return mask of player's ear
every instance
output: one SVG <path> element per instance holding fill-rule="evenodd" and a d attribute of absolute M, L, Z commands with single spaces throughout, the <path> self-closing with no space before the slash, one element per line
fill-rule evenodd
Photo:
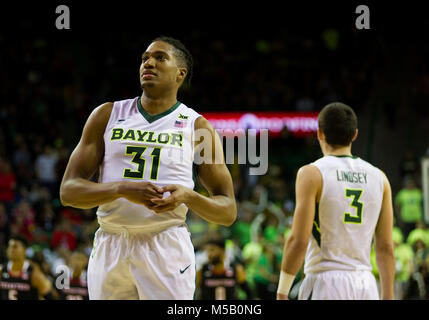
<path fill-rule="evenodd" d="M 319 141 L 323 141 L 324 139 L 324 134 L 322 130 L 320 129 L 322 128 L 318 128 L 317 131 L 317 137 Z"/>
<path fill-rule="evenodd" d="M 356 129 L 354 136 L 352 139 L 352 142 L 355 141 L 358 135 L 358 129 Z"/>
<path fill-rule="evenodd" d="M 186 77 L 187 73 L 187 69 L 185 68 L 178 68 L 177 76 L 176 81 L 179 83 L 183 82 Z"/>

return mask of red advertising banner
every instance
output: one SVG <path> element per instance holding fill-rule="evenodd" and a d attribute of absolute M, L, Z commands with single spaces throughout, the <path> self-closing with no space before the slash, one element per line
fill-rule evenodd
<path fill-rule="evenodd" d="M 240 129 L 254 129 L 258 130 L 265 129 L 269 129 L 269 135 L 273 137 L 279 136 L 285 126 L 294 136 L 303 137 L 314 134 L 317 130 L 318 126 L 317 118 L 319 113 L 315 112 L 203 112 L 202 115 L 212 124 L 215 129 L 228 129 L 234 131 Z"/>

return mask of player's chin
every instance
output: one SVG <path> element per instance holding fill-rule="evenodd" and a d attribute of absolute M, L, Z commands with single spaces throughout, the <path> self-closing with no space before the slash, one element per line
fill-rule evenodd
<path fill-rule="evenodd" d="M 155 86 L 155 82 L 151 80 L 141 80 L 141 87 L 142 89 L 149 88 L 153 88 Z"/>

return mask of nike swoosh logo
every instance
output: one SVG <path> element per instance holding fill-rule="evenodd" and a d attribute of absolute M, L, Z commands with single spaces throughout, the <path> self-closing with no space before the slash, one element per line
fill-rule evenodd
<path fill-rule="evenodd" d="M 180 271 L 181 275 L 182 274 L 192 265 L 188 265 L 185 269 L 181 270 Z"/>

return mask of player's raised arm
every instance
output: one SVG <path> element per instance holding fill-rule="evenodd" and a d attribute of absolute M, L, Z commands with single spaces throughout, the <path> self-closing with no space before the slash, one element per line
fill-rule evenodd
<path fill-rule="evenodd" d="M 295 276 L 299 270 L 304 260 L 305 254 L 312 229 L 315 213 L 315 209 L 317 198 L 322 186 L 322 177 L 320 172 L 315 166 L 309 165 L 301 167 L 298 171 L 296 181 L 296 207 L 294 213 L 293 223 L 291 232 L 285 244 L 284 249 L 279 286 L 277 293 L 277 299 L 286 299 Z"/>
<path fill-rule="evenodd" d="M 393 211 L 391 189 L 390 184 L 386 176 L 383 173 L 383 200 L 380 214 L 375 233 L 375 245 L 376 261 L 380 276 L 381 284 L 381 298 L 385 300 L 394 299 L 394 287 L 395 265 L 395 261 L 392 236 L 393 222 Z"/>
<path fill-rule="evenodd" d="M 141 182 L 137 183 L 127 182 L 122 182 L 100 183 L 90 181 L 91 178 L 99 168 L 104 156 L 104 143 L 103 136 L 113 107 L 113 103 L 106 103 L 93 110 L 84 127 L 81 139 L 71 155 L 61 183 L 60 192 L 61 201 L 63 205 L 85 209 L 86 208 L 92 208 L 114 200 L 120 197 L 125 197 L 132 201 L 138 202 L 144 204 L 149 198 L 156 197 L 161 197 L 160 193 L 156 191 L 156 186 L 148 182 Z"/>
<path fill-rule="evenodd" d="M 158 205 L 150 208 L 159 213 L 171 210 L 183 203 L 191 210 L 207 221 L 223 225 L 229 226 L 235 221 L 237 213 L 235 198 L 232 179 L 229 171 L 224 161 L 222 144 L 218 135 L 209 121 L 200 116 L 195 122 L 195 130 L 206 130 L 205 136 L 212 140 L 205 145 L 212 150 L 212 155 L 210 161 L 205 161 L 197 166 L 198 175 L 203 185 L 209 193 L 208 197 L 202 195 L 188 188 L 178 185 L 170 185 L 163 188 L 162 191 L 171 193 L 170 197 L 163 199 L 152 199 L 152 201 Z"/>

